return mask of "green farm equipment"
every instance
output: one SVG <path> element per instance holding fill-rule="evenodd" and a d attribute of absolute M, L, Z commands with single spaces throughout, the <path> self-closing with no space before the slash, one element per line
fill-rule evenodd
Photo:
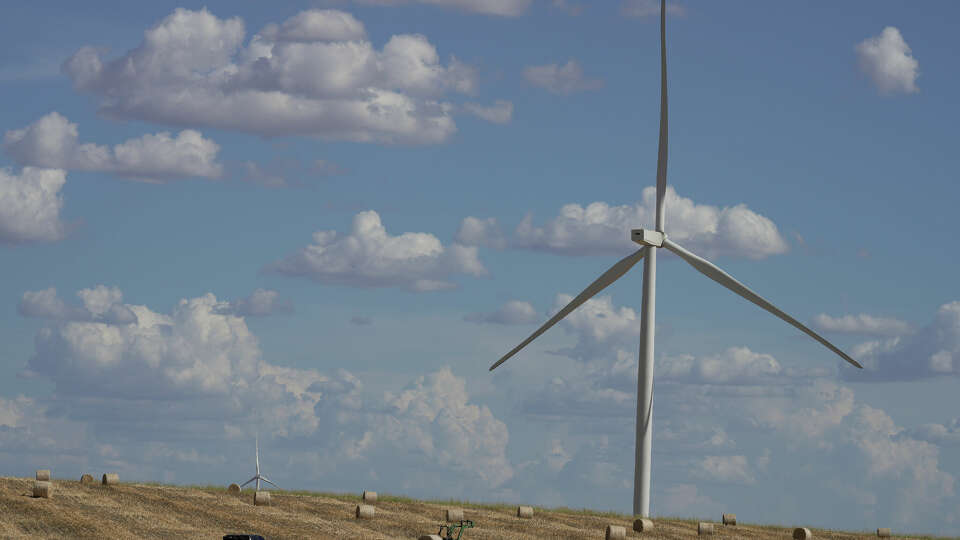
<path fill-rule="evenodd" d="M 474 522 L 471 520 L 460 520 L 458 524 L 445 525 L 441 525 L 437 534 L 444 540 L 461 540 L 465 528 L 474 528 Z"/>

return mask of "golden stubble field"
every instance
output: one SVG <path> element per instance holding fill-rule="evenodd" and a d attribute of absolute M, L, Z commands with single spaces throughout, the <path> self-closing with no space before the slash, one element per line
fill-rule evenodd
<path fill-rule="evenodd" d="M 32 498 L 33 479 L 0 478 L 0 538 L 79 538 L 124 539 L 174 538 L 219 539 L 226 533 L 250 533 L 263 535 L 266 539 L 417 539 L 420 535 L 437 532 L 445 504 L 382 496 L 376 505 L 376 517 L 371 520 L 355 520 L 354 513 L 360 495 L 334 495 L 277 491 L 271 491 L 272 507 L 253 506 L 253 491 L 245 491 L 239 496 L 231 496 L 223 489 L 164 486 L 148 484 L 122 483 L 115 486 L 83 485 L 76 481 L 54 479 L 53 497 L 49 499 Z M 657 519 L 654 533 L 636 533 L 631 530 L 632 520 L 627 516 L 536 508 L 534 519 L 517 519 L 514 506 L 462 504 L 466 519 L 474 520 L 476 527 L 465 531 L 463 540 L 603 539 L 606 524 L 622 525 L 628 529 L 627 538 L 686 539 L 697 537 L 697 524 L 695 520 Z M 792 528 L 745 525 L 725 527 L 717 523 L 714 538 L 792 539 Z M 812 529 L 816 539 L 862 539 L 872 535 Z"/>

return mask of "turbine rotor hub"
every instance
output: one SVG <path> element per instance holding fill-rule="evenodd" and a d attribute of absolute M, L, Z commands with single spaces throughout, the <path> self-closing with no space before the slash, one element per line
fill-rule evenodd
<path fill-rule="evenodd" d="M 643 229 L 633 229 L 631 232 L 631 238 L 633 242 L 646 246 L 657 247 L 662 247 L 663 242 L 666 237 L 665 233 L 653 230 Z"/>

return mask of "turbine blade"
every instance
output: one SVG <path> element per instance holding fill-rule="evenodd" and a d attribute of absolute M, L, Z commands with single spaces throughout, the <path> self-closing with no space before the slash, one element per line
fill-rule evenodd
<path fill-rule="evenodd" d="M 240 485 L 241 488 L 252 482 L 257 479 L 257 476 L 254 477 L 244 483 Z"/>
<path fill-rule="evenodd" d="M 617 262 L 549 320 L 520 344 L 502 357 L 488 369 L 492 371 L 579 306 L 621 277 L 643 257 L 647 248 L 645 247 L 638 250 Z"/>
<path fill-rule="evenodd" d="M 656 208 L 656 230 L 663 233 L 665 224 L 664 207 L 664 201 L 667 184 L 668 120 L 667 73 L 665 31 L 665 0 L 662 0 L 660 13 L 661 17 L 660 35 L 661 39 L 661 92 L 660 115 L 660 126 L 658 152 L 656 186 L 657 191 Z"/>
<path fill-rule="evenodd" d="M 851 364 L 862 369 L 862 365 L 821 336 L 775 306 L 754 292 L 712 263 L 696 255 L 670 240 L 664 239 L 663 246 L 679 256 L 696 269 L 708 277 L 802 331 L 838 355 Z"/>
<path fill-rule="evenodd" d="M 270 484 L 279 489 L 283 489 L 277 485 L 264 476 L 262 476 L 261 479 L 265 482 Z"/>

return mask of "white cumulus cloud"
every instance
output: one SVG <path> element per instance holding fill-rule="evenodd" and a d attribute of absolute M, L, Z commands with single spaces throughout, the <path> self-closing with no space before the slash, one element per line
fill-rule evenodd
<path fill-rule="evenodd" d="M 91 297 L 104 291 L 95 291 L 84 297 L 86 311 L 94 315 L 86 320 L 71 313 L 61 314 L 56 310 L 60 303 L 49 295 L 51 290 L 26 294 L 21 305 L 22 310 L 65 321 L 42 329 L 36 339 L 36 352 L 27 365 L 30 374 L 50 378 L 61 392 L 70 393 L 79 390 L 111 396 L 136 397 L 190 395 L 197 397 L 229 394 L 233 385 L 249 386 L 257 377 L 260 354 L 256 339 L 248 330 L 242 318 L 217 313 L 225 305 L 210 294 L 180 302 L 170 315 L 157 313 L 144 306 L 121 305 L 135 315 L 135 320 L 127 324 L 106 324 L 94 313 L 104 306 Z"/>
<path fill-rule="evenodd" d="M 519 325 L 532 323 L 538 321 L 538 316 L 532 305 L 528 301 L 510 300 L 495 311 L 491 313 L 472 313 L 465 316 L 464 320 L 471 322 L 482 323 L 488 323 L 508 325 Z"/>
<path fill-rule="evenodd" d="M 18 175 L 7 169 L 0 169 L 0 244 L 19 244 L 35 242 L 50 242 L 62 239 L 65 234 L 65 228 L 60 215 L 63 205 L 63 198 L 61 190 L 66 180 L 66 172 L 59 169 L 44 169 L 32 167 L 24 167 Z"/>
<path fill-rule="evenodd" d="M 686 355 L 662 358 L 654 365 L 658 375 L 703 384 L 760 384 L 772 382 L 775 377 L 787 377 L 778 361 L 769 354 L 757 353 L 746 347 L 730 347 L 720 354 L 697 357 Z"/>
<path fill-rule="evenodd" d="M 834 317 L 824 314 L 817 314 L 813 320 L 813 327 L 822 331 L 829 331 L 841 333 L 862 334 L 881 336 L 893 336 L 902 335 L 910 332 L 911 328 L 909 324 L 896 318 L 880 317 L 862 313 L 858 315 L 846 315 L 838 317 Z"/>
<path fill-rule="evenodd" d="M 379 52 L 365 37 L 362 24 L 347 13 L 331 10 L 307 10 L 279 24 L 270 24 L 244 44 L 245 30 L 242 18 L 221 19 L 205 9 L 197 11 L 179 8 L 144 33 L 143 43 L 119 57 L 108 61 L 93 47 L 82 47 L 62 67 L 78 90 L 100 97 L 100 111 L 114 117 L 185 126 L 204 126 L 268 136 L 305 135 L 345 141 L 425 144 L 443 142 L 456 131 L 451 104 L 440 100 L 446 92 L 472 93 L 475 85 L 475 70 L 453 58 L 444 66 L 434 45 L 422 34 L 393 35 Z"/>
<path fill-rule="evenodd" d="M 261 464 L 278 483 L 306 487 L 319 480 L 338 489 L 346 489 L 359 478 L 378 479 L 378 483 L 423 496 L 433 493 L 464 497 L 477 490 L 491 490 L 510 479 L 514 472 L 506 453 L 508 429 L 485 405 L 472 402 L 465 379 L 446 367 L 418 377 L 392 378 L 386 389 L 369 391 L 364 376 L 338 368 L 326 373 L 265 362 L 257 340 L 241 317 L 228 312 L 232 306 L 209 293 L 180 301 L 169 313 L 158 313 L 145 306 L 122 304 L 121 290 L 100 286 L 78 292 L 84 306 L 65 310 L 52 294 L 30 296 L 29 305 L 51 320 L 36 335 L 26 374 L 54 382 L 54 393 L 41 399 L 0 397 L 0 455 L 20 468 L 54 462 L 64 472 L 109 467 L 129 479 L 179 481 L 200 477 L 208 481 L 236 481 L 237 462 L 252 463 L 254 434 L 260 433 Z M 107 312 L 118 304 L 136 313 L 137 321 L 122 326 L 80 319 Z"/>
<path fill-rule="evenodd" d="M 758 424 L 781 431 L 794 440 L 813 441 L 817 446 L 826 447 L 830 445 L 825 434 L 843 423 L 854 410 L 854 394 L 852 390 L 828 380 L 816 380 L 812 387 L 801 388 L 798 392 L 798 399 L 794 399 L 788 404 L 774 406 L 770 400 L 760 399 L 753 400 L 752 416 Z"/>
<path fill-rule="evenodd" d="M 512 476 L 512 469 L 505 454 L 508 437 L 506 424 L 494 418 L 488 407 L 469 404 L 465 379 L 455 376 L 448 367 L 425 376 L 419 377 L 398 394 L 387 396 L 388 409 L 374 433 L 374 440 L 383 437 L 398 445 L 417 450 L 440 465 L 477 475 L 484 484 L 494 486 L 501 484 Z"/>
<path fill-rule="evenodd" d="M 639 342 L 640 326 L 640 318 L 637 312 L 630 307 L 622 306 L 618 307 L 614 306 L 611 295 L 593 297 L 565 317 L 560 324 L 568 332 L 575 335 L 577 339 L 575 347 L 558 351 L 567 356 L 584 360 L 605 356 L 618 347 L 629 347 Z M 573 300 L 573 296 L 566 294 L 556 294 L 552 314 L 557 312 Z"/>
<path fill-rule="evenodd" d="M 219 312 L 226 313 L 247 317 L 251 316 L 258 317 L 267 316 L 276 313 L 289 313 L 293 311 L 293 304 L 291 300 L 287 299 L 281 299 L 279 294 L 276 290 L 258 288 L 247 297 L 230 302 L 229 305 Z"/>
<path fill-rule="evenodd" d="M 468 112 L 486 121 L 497 124 L 505 124 L 511 121 L 514 107 L 512 102 L 505 100 L 497 100 L 494 104 L 486 106 L 475 103 L 468 103 L 464 104 L 464 109 Z"/>
<path fill-rule="evenodd" d="M 302 42 L 325 41 L 342 41 L 361 40 L 366 37 L 366 32 L 363 24 L 352 15 L 343 11 L 326 9 L 322 10 L 316 9 L 302 12 L 288 19 L 281 24 L 269 23 L 259 34 L 265 39 L 279 42 L 286 41 Z"/>
<path fill-rule="evenodd" d="M 388 234 L 376 211 L 362 211 L 354 217 L 352 230 L 349 235 L 339 237 L 337 231 L 318 231 L 313 234 L 313 242 L 301 250 L 267 266 L 266 271 L 288 275 L 305 277 L 320 282 L 362 287 L 403 287 L 420 292 L 450 288 L 455 285 L 447 280 L 451 274 L 467 274 L 478 277 L 488 275 L 478 257 L 476 247 L 455 243 L 445 246 L 433 234 L 407 232 L 394 237 Z"/>
<path fill-rule="evenodd" d="M 888 340 L 867 342 L 855 348 L 858 360 L 864 365 L 865 370 L 842 370 L 842 375 L 849 381 L 878 381 L 911 380 L 926 378 L 956 376 L 960 375 L 960 301 L 953 301 L 942 305 L 938 309 L 933 322 L 908 335 L 900 336 Z"/>
<path fill-rule="evenodd" d="M 646 187 L 641 201 L 633 205 L 611 206 L 602 202 L 595 202 L 584 207 L 577 204 L 569 204 L 562 207 L 558 216 L 542 226 L 535 226 L 530 215 L 522 221 L 513 235 L 518 246 L 564 254 L 620 254 L 637 246 L 630 239 L 629 231 L 634 228 L 648 227 L 654 222 L 655 187 Z M 720 208 L 695 203 L 690 199 L 681 197 L 668 186 L 665 204 L 668 210 L 667 230 L 671 238 L 699 253 L 709 255 L 723 254 L 744 256 L 755 259 L 785 252 L 787 247 L 775 224 L 767 218 L 753 212 L 742 205 Z"/>
<path fill-rule="evenodd" d="M 936 445 L 907 436 L 884 411 L 862 404 L 852 418 L 851 427 L 851 438 L 866 460 L 869 474 L 874 477 L 895 478 L 900 485 L 898 492 L 900 502 L 894 517 L 900 521 L 914 520 L 918 513 L 929 514 L 945 500 L 951 500 L 955 494 L 953 475 L 940 469 L 939 458 L 939 449 Z"/>
<path fill-rule="evenodd" d="M 500 229 L 495 218 L 477 218 L 469 216 L 464 218 L 456 235 L 456 241 L 464 245 L 491 247 L 497 249 L 502 249 L 507 247 L 508 243 L 506 238 Z"/>
<path fill-rule="evenodd" d="M 23 420 L 29 408 L 35 404 L 34 399 L 21 395 L 12 399 L 5 399 L 0 396 L 0 426 L 5 426 L 10 428 L 14 428 L 24 425 Z"/>
<path fill-rule="evenodd" d="M 519 16 L 526 12 L 533 0 L 355 0 L 357 3 L 388 6 L 393 6 L 414 3 L 424 4 L 457 9 L 478 14 L 502 16 Z"/>
<path fill-rule="evenodd" d="M 137 322 L 136 314 L 122 303 L 122 293 L 119 288 L 99 285 L 92 289 L 81 289 L 77 294 L 84 306 L 72 306 L 67 304 L 57 296 L 56 289 L 52 288 L 38 291 L 28 291 L 24 293 L 18 308 L 20 314 L 24 316 L 66 321 L 97 322 L 122 325 Z"/>
<path fill-rule="evenodd" d="M 786 436 L 794 449 L 804 443 L 822 452 L 829 462 L 842 463 L 844 469 L 853 469 L 858 486 L 866 485 L 874 487 L 868 491 L 880 496 L 864 500 L 875 505 L 880 497 L 889 507 L 891 519 L 903 524 L 918 524 L 935 517 L 951 506 L 955 492 L 955 479 L 951 473 L 942 469 L 939 460 L 939 449 L 936 445 L 913 436 L 914 430 L 907 430 L 897 425 L 885 411 L 855 401 L 853 391 L 828 380 L 819 380 L 810 388 L 798 388 L 795 394 L 784 399 L 752 399 L 746 409 L 746 414 L 761 426 L 769 427 Z"/>
<path fill-rule="evenodd" d="M 106 172 L 122 177 L 155 182 L 160 182 L 175 178 L 190 177 L 218 178 L 222 173 L 222 165 L 216 162 L 219 145 L 194 130 L 183 130 L 176 137 L 167 132 L 144 135 L 110 147 L 87 143 L 79 144 L 78 127 L 54 110 L 26 127 L 6 132 L 3 143 L 4 150 L 20 165 L 86 171 Z"/>
<path fill-rule="evenodd" d="M 510 239 L 506 241 L 495 218 L 464 218 L 458 237 L 464 244 L 493 247 L 506 247 L 544 251 L 565 255 L 622 255 L 637 248 L 630 238 L 630 229 L 651 227 L 655 219 L 655 187 L 643 189 L 642 200 L 632 205 L 612 206 L 603 202 L 594 202 L 584 207 L 578 204 L 563 205 L 557 216 L 542 225 L 535 225 L 529 214 L 520 222 Z M 787 252 L 788 246 L 775 224 L 768 218 L 752 211 L 743 204 L 722 208 L 696 203 L 690 199 L 679 196 L 671 186 L 666 191 L 667 229 L 669 236 L 689 249 L 707 257 L 722 255 L 758 259 Z"/>
<path fill-rule="evenodd" d="M 695 484 L 678 484 L 667 487 L 663 499 L 658 505 L 658 513 L 665 515 L 715 515 L 725 511 L 725 506 L 700 491 Z"/>
<path fill-rule="evenodd" d="M 746 456 L 742 455 L 719 456 L 713 455 L 708 455 L 699 461 L 696 472 L 698 476 L 715 481 L 739 484 L 755 484 L 755 477 L 748 463 Z"/>
<path fill-rule="evenodd" d="M 911 49 L 897 28 L 889 26 L 884 28 L 878 36 L 868 38 L 855 46 L 860 68 L 873 82 L 882 94 L 908 93 L 915 93 L 919 91 L 916 82 L 919 75 L 919 65 L 917 60 L 912 56 Z"/>
<path fill-rule="evenodd" d="M 932 423 L 924 424 L 908 430 L 908 434 L 915 439 L 924 441 L 943 446 L 960 446 L 960 417 L 954 419 L 945 425 Z"/>
<path fill-rule="evenodd" d="M 585 76 L 579 62 L 571 58 L 565 65 L 553 64 L 534 66 L 529 66 L 524 69 L 524 77 L 529 83 L 547 90 L 552 93 L 560 95 L 569 95 L 574 93 L 598 89 L 603 86 L 603 81 L 599 79 L 590 79 Z"/>

